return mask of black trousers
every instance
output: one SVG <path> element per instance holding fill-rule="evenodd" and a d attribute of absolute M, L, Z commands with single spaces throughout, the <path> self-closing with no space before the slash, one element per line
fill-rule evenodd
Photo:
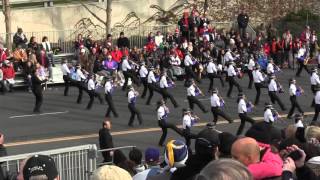
<path fill-rule="evenodd" d="M 82 99 L 83 91 L 85 88 L 83 87 L 83 83 L 80 81 L 76 81 L 76 85 L 78 89 L 79 93 L 78 94 L 77 103 L 80 104 L 81 104 Z"/>
<path fill-rule="evenodd" d="M 68 96 L 68 94 L 70 83 L 70 77 L 67 75 L 63 75 L 64 84 L 65 88 L 64 91 L 64 96 Z"/>
<path fill-rule="evenodd" d="M 253 71 L 252 70 L 248 70 L 249 81 L 248 88 L 251 89 L 252 89 L 253 81 Z"/>
<path fill-rule="evenodd" d="M 144 122 L 143 121 L 140 111 L 135 107 L 135 103 L 129 103 L 128 106 L 129 109 L 131 114 L 128 124 L 129 126 L 133 126 L 133 122 L 135 118 L 136 114 L 140 125 Z"/>
<path fill-rule="evenodd" d="M 105 117 L 110 117 L 110 113 L 112 112 L 115 117 L 118 117 L 118 114 L 114 106 L 113 99 L 112 101 L 112 96 L 109 92 L 108 94 L 105 94 L 105 99 L 108 105 L 107 111 L 106 112 Z"/>
<path fill-rule="evenodd" d="M 185 66 L 185 70 L 186 76 L 187 79 L 191 79 L 192 78 L 198 80 L 196 75 L 192 69 L 192 68 L 191 64 L 190 66 Z"/>
<path fill-rule="evenodd" d="M 239 93 L 240 91 L 241 93 L 242 89 L 239 84 L 235 79 L 233 76 L 228 76 L 229 88 L 227 95 L 227 97 L 230 97 L 233 89 L 233 86 L 236 86 L 238 90 Z"/>
<path fill-rule="evenodd" d="M 35 104 L 33 111 L 34 112 L 38 112 L 36 113 L 40 112 L 40 109 L 43 102 L 43 96 L 42 89 L 38 88 L 37 89 L 33 89 L 32 91 L 36 99 Z"/>
<path fill-rule="evenodd" d="M 91 109 L 92 107 L 93 101 L 94 103 L 94 99 L 96 96 L 99 100 L 101 104 L 103 104 L 103 100 L 100 94 L 98 93 L 94 90 L 88 90 L 87 92 L 89 96 L 90 99 L 87 106 L 87 109 Z"/>
<path fill-rule="evenodd" d="M 191 139 L 196 139 L 198 136 L 197 135 L 192 133 L 190 128 L 187 127 L 186 129 L 183 129 L 183 136 L 184 136 L 187 147 L 190 147 L 191 143 Z"/>
<path fill-rule="evenodd" d="M 258 105 L 259 103 L 260 96 L 261 94 L 261 88 L 267 88 L 267 86 L 262 83 L 254 83 L 255 87 L 257 93 L 255 99 L 255 103 L 253 104 Z"/>
<path fill-rule="evenodd" d="M 158 120 L 158 124 L 159 126 L 162 130 L 162 134 L 159 141 L 159 146 L 163 146 L 165 140 L 167 135 L 167 130 L 168 128 L 171 129 L 180 135 L 183 136 L 183 132 L 175 125 L 171 123 L 167 122 L 165 121 L 167 120 Z"/>
<path fill-rule="evenodd" d="M 148 83 L 149 95 L 149 96 L 146 103 L 148 105 L 150 105 L 150 102 L 153 96 L 153 92 L 155 91 L 159 93 L 160 93 L 160 89 L 153 83 Z"/>
<path fill-rule="evenodd" d="M 300 74 L 303 68 L 305 69 L 308 74 L 309 74 L 309 70 L 306 65 L 305 65 L 303 61 L 298 61 L 299 65 L 299 67 L 296 73 L 296 76 L 300 76 Z"/>
<path fill-rule="evenodd" d="M 221 73 L 220 75 L 216 73 L 208 73 L 207 75 L 210 81 L 210 83 L 208 91 L 211 91 L 213 88 L 214 82 L 214 78 L 216 78 L 220 79 L 220 80 L 222 87 L 224 87 L 224 83 Z"/>
<path fill-rule="evenodd" d="M 170 94 L 167 90 L 167 88 L 160 88 L 160 92 L 162 96 L 165 101 L 169 98 L 172 103 L 176 109 L 178 106 L 178 104 L 177 103 L 172 95 L 173 94 Z"/>
<path fill-rule="evenodd" d="M 145 98 L 145 97 L 147 93 L 148 87 L 147 78 L 145 77 L 143 78 L 141 78 L 141 83 L 142 81 L 143 87 L 144 87 L 143 92 L 141 96 L 141 98 Z"/>
<path fill-rule="evenodd" d="M 272 103 L 275 104 L 275 102 L 277 102 L 282 110 L 286 110 L 285 106 L 284 105 L 280 99 L 277 95 L 278 94 L 274 91 L 269 91 L 269 96 Z"/>
<path fill-rule="evenodd" d="M 204 113 L 207 112 L 207 111 L 204 106 L 201 102 L 202 101 L 200 101 L 194 96 L 187 96 L 187 97 L 189 104 L 189 108 L 193 110 L 194 108 L 194 104 L 198 105 L 198 106 Z"/>
<path fill-rule="evenodd" d="M 228 121 L 230 122 L 228 123 L 232 123 L 233 121 L 230 116 L 229 116 L 222 110 L 220 109 L 222 108 L 216 107 L 211 107 L 211 109 L 213 116 L 213 120 L 214 124 L 216 124 L 218 120 L 218 116 L 220 116 L 227 120 Z"/>
<path fill-rule="evenodd" d="M 131 78 L 132 82 L 138 85 L 139 87 L 140 85 L 140 83 L 137 77 L 129 70 L 127 71 L 123 71 L 124 79 L 125 77 L 125 82 L 122 88 L 122 90 L 125 90 L 127 86 L 128 82 L 128 79 Z"/>
<path fill-rule="evenodd" d="M 313 118 L 312 121 L 317 121 L 319 115 L 320 109 L 320 104 L 315 104 L 315 113 Z"/>
<path fill-rule="evenodd" d="M 298 111 L 301 113 L 303 113 L 303 111 L 300 106 L 297 100 L 297 98 L 294 94 L 294 96 L 290 96 L 291 107 L 289 113 L 288 112 L 288 117 L 291 117 L 292 116 L 295 109 L 296 108 L 298 108 Z"/>
<path fill-rule="evenodd" d="M 237 132 L 237 135 L 240 135 L 242 132 L 245 126 L 245 122 L 247 122 L 251 123 L 251 125 L 255 123 L 255 122 L 252 118 L 247 115 L 247 113 L 239 113 L 239 117 L 241 121 L 240 125 Z"/>

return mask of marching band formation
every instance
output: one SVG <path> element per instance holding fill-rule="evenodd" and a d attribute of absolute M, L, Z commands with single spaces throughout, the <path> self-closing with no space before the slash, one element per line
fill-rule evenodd
<path fill-rule="evenodd" d="M 238 92 L 238 114 L 241 122 L 236 135 L 242 134 L 246 121 L 254 125 L 254 120 L 247 114 L 252 112 L 254 107 L 259 105 L 261 93 L 261 89 L 267 89 L 271 104 L 268 102 L 265 106 L 264 118 L 266 122 L 272 123 L 277 119 L 278 115 L 272 104 L 278 103 L 282 111 L 286 111 L 287 109 L 279 94 L 284 92 L 284 88 L 277 80 L 277 75 L 282 73 L 281 69 L 275 64 L 271 58 L 262 60 L 259 54 L 251 54 L 245 58 L 240 54 L 227 48 L 222 58 L 211 57 L 210 53 L 206 53 L 201 60 L 195 57 L 188 51 L 185 52 L 184 60 L 180 60 L 177 55 L 170 55 L 168 63 L 171 63 L 168 69 L 162 63 L 149 63 L 143 60 L 139 62 L 134 61 L 131 56 L 123 56 L 119 63 L 114 63 L 110 55 L 102 64 L 101 71 L 94 73 L 88 72 L 81 67 L 81 64 L 71 65 L 65 60 L 62 61 L 61 68 L 65 87 L 64 92 L 64 96 L 69 96 L 69 86 L 77 87 L 79 92 L 76 102 L 81 105 L 82 101 L 83 91 L 87 93 L 90 99 L 86 108 L 91 109 L 95 98 L 98 98 L 101 104 L 105 102 L 100 94 L 101 88 L 104 93 L 107 106 L 105 117 L 110 117 L 112 113 L 116 118 L 120 116 L 112 97 L 114 92 L 120 87 L 123 91 L 127 91 L 126 95 L 128 100 L 128 108 L 131 114 L 130 118 L 128 122 L 128 126 L 133 126 L 136 115 L 140 125 L 144 123 L 140 110 L 136 107 L 136 103 L 139 99 L 139 93 L 135 86 L 139 87 L 143 86 L 141 95 L 141 99 L 147 98 L 145 104 L 150 106 L 155 91 L 162 96 L 162 100 L 157 102 L 158 125 L 161 127 L 163 133 L 159 141 L 159 145 L 163 145 L 169 128 L 186 138 L 187 145 L 190 146 L 190 141 L 194 136 L 191 131 L 192 126 L 200 119 L 192 113 L 196 104 L 203 113 L 208 113 L 208 108 L 204 106 L 198 97 L 207 95 L 198 87 L 197 83 L 201 83 L 204 78 L 200 76 L 207 77 L 209 82 L 208 91 L 210 98 L 211 111 L 213 116 L 213 123 L 216 124 L 219 116 L 232 123 L 233 121 L 228 113 L 225 109 L 225 102 L 215 87 L 214 79 L 219 79 L 222 87 L 224 87 L 227 81 L 229 85 L 226 96 L 231 99 L 234 85 Z M 189 107 L 183 110 L 182 130 L 168 121 L 169 109 L 166 105 L 168 98 L 176 109 L 179 105 L 172 93 L 172 88 L 177 88 L 175 82 L 178 77 L 185 81 L 184 86 Z M 299 76 L 304 67 L 308 73 L 310 72 L 311 89 L 315 97 L 312 104 L 315 108 L 315 115 L 312 121 L 316 121 L 320 110 L 320 81 L 316 67 L 309 71 L 306 65 L 308 59 L 306 55 L 306 50 L 304 45 L 299 50 L 297 60 L 299 67 L 295 76 Z M 298 84 L 293 77 L 289 82 L 289 91 L 291 106 L 287 118 L 291 119 L 296 108 L 302 116 L 304 112 L 299 104 L 298 97 L 305 92 Z M 34 73 L 32 78 L 33 90 L 36 98 L 36 102 L 34 112 L 40 112 L 40 108 L 42 103 L 42 86 L 47 81 L 46 76 L 42 76 L 41 69 Z M 248 101 L 239 82 L 246 73 L 249 79 L 248 89 L 252 89 L 254 84 L 256 92 L 254 103 Z M 182 74 L 177 74 L 178 70 Z"/>

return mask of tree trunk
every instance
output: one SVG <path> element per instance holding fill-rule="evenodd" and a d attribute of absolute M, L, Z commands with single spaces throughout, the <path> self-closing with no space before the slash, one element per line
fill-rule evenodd
<path fill-rule="evenodd" d="M 111 14 L 112 10 L 111 6 L 112 4 L 112 0 L 107 0 L 106 15 L 106 35 L 108 35 L 111 31 Z"/>
<path fill-rule="evenodd" d="M 3 11 L 5 18 L 6 37 L 6 46 L 8 49 L 12 49 L 11 36 L 11 11 L 10 7 L 9 0 L 3 0 L 4 11 Z"/>

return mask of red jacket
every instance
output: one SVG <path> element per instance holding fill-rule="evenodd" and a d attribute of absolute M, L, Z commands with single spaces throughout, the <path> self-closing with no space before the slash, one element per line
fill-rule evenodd
<path fill-rule="evenodd" d="M 120 63 L 122 56 L 123 56 L 121 51 L 119 50 L 117 51 L 112 51 L 111 55 L 114 60 L 118 63 Z"/>
<path fill-rule="evenodd" d="M 3 75 L 3 79 L 5 80 L 10 79 L 14 79 L 15 77 L 15 72 L 13 66 L 5 66 L 7 67 L 2 67 Z"/>

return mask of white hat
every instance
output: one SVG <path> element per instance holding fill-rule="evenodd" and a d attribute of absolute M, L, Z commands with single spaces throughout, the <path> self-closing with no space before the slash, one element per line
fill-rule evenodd
<path fill-rule="evenodd" d="M 83 47 L 80 51 L 81 53 L 85 53 L 85 49 Z"/>

